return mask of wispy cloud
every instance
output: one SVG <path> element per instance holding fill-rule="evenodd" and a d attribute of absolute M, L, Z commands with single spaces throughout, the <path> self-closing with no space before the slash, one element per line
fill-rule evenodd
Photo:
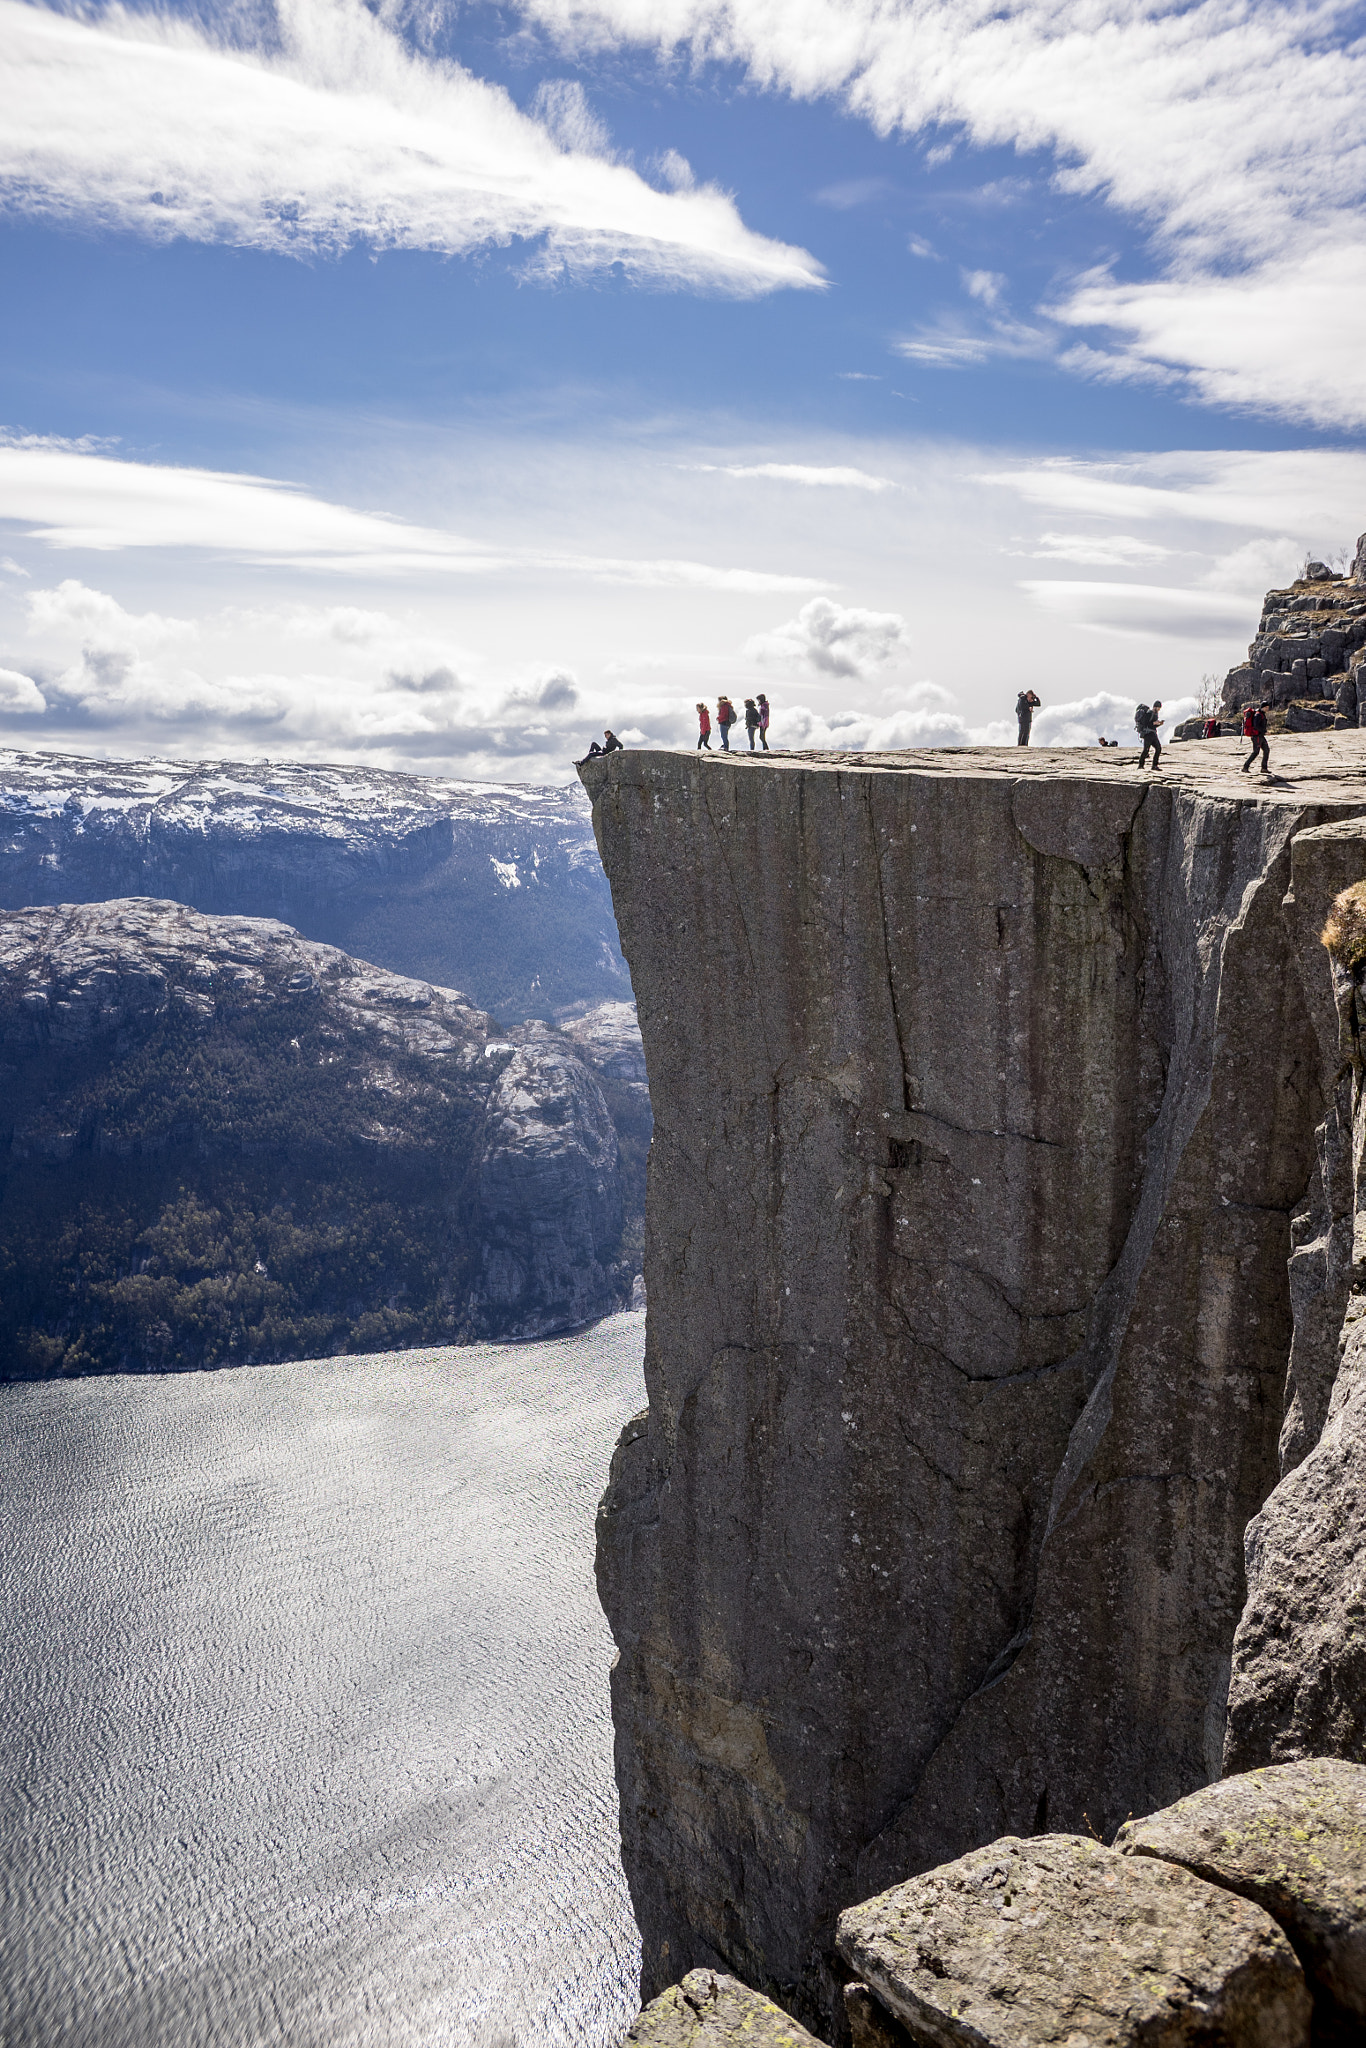
<path fill-rule="evenodd" d="M 1154 563 L 1168 557 L 1172 551 L 1162 545 L 1124 534 L 1103 535 L 1075 534 L 1049 531 L 1041 534 L 1033 547 L 1008 549 L 1009 554 L 1026 554 L 1036 559 L 1062 560 L 1085 566 L 1127 567 Z"/>
<path fill-rule="evenodd" d="M 753 593 L 820 589 L 822 580 L 677 559 L 639 559 L 494 548 L 452 534 L 328 502 L 286 482 L 247 475 L 119 460 L 51 442 L 0 442 L 0 520 L 11 520 L 50 548 L 63 550 L 192 549 L 240 562 L 387 575 L 436 570 L 470 575 L 532 569 L 611 584 L 708 589 Z"/>
<path fill-rule="evenodd" d="M 824 466 L 765 462 L 754 464 L 717 464 L 699 463 L 688 466 L 699 471 L 725 475 L 740 479 L 763 479 L 809 487 L 855 488 L 876 493 L 899 488 L 894 480 L 850 466 Z M 857 373 L 838 373 L 850 377 L 857 377 Z"/>
<path fill-rule="evenodd" d="M 1152 639 L 1206 637 L 1221 641 L 1249 624 L 1246 596 L 1184 587 L 1098 581 L 1024 580 L 1020 586 L 1036 605 L 1076 626 L 1096 632 Z"/>
<path fill-rule="evenodd" d="M 505 91 L 404 43 L 384 11 L 350 0 L 279 0 L 259 41 L 247 37 L 244 11 L 229 11 L 221 40 L 192 19 L 113 5 L 70 13 L 20 0 L 0 0 L 0 200 L 11 210 L 44 220 L 304 254 L 338 251 L 359 242 L 377 249 L 418 248 L 457 254 L 519 238 L 537 242 L 536 268 L 548 275 L 580 275 L 618 264 L 641 282 L 746 295 L 822 284 L 821 268 L 809 254 L 749 231 L 729 195 L 712 185 L 656 190 L 630 166 L 613 160 L 605 131 L 574 80 L 543 85 L 532 117 L 520 111 Z"/>
<path fill-rule="evenodd" d="M 1154 521 L 1169 525 L 1213 524 L 1276 533 L 1289 529 L 1304 536 L 1300 544 L 1330 550 L 1347 542 L 1359 532 L 1366 500 L 1366 452 L 1313 448 L 1284 450 L 1172 451 L 1102 463 L 1060 457 L 980 474 L 976 480 L 1010 489 L 1028 502 L 1054 512 L 1110 519 L 1126 524 Z"/>
<path fill-rule="evenodd" d="M 956 134 L 971 145 L 1052 152 L 1055 188 L 1099 197 L 1131 217 L 1148 236 L 1157 271 L 1145 280 L 1084 280 L 1050 309 L 1060 324 L 1097 330 L 1065 364 L 1082 375 L 1169 374 L 1203 402 L 1267 410 L 1318 422 L 1357 425 L 1366 419 L 1366 362 L 1359 340 L 1366 304 L 1366 151 L 1355 138 L 1366 88 L 1366 47 L 1356 0 L 1273 0 L 1255 7 L 1238 0 L 1119 0 L 1100 9 L 1087 0 L 916 0 L 807 0 L 795 8 L 745 0 L 524 0 L 521 8 L 563 44 L 584 48 L 624 41 L 745 67 L 752 85 L 809 99 L 828 94 L 883 134 L 949 134 L 926 161 L 942 160 Z M 919 362 L 962 363 L 965 352 L 932 335 L 912 338 Z"/>

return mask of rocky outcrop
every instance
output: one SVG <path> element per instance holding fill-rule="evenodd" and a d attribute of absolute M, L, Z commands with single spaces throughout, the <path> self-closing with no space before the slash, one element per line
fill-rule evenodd
<path fill-rule="evenodd" d="M 208 917 L 178 904 L 141 898 L 22 911 L 0 920 L 0 1378 L 209 1365 L 492 1335 L 537 1335 L 582 1324 L 628 1301 L 636 1264 L 622 1249 L 622 1187 L 615 1132 L 599 1083 L 568 1040 L 545 1030 L 533 1046 L 490 1040 L 487 1017 L 457 992 L 387 972 L 267 919 Z"/>
<path fill-rule="evenodd" d="M 885 2009 L 907 2026 L 912 2041 L 950 2048 L 1042 2048 L 1069 2041 L 1103 2042 L 1117 2048 L 1178 2048 L 1203 2041 L 1271 2048 L 1308 2048 L 1311 2001 L 1300 1966 L 1285 1936 L 1264 1908 L 1168 1863 L 1124 1857 L 1086 1838 L 1049 1834 L 1032 1840 L 1003 1839 L 843 1913 L 839 1920 L 838 1952 Z"/>
<path fill-rule="evenodd" d="M 1229 715 L 1253 699 L 1294 706 L 1299 715 L 1291 730 L 1313 730 L 1315 700 L 1322 701 L 1341 724 L 1366 723 L 1366 535 L 1362 535 L 1351 572 L 1339 578 L 1322 563 L 1310 562 L 1294 585 L 1269 592 L 1247 660 L 1230 671 L 1223 684 L 1222 709 Z"/>
<path fill-rule="evenodd" d="M 1190 742 L 1158 781 L 1096 754 L 990 753 L 715 760 L 635 751 L 583 769 L 637 993 L 656 1116 L 646 1247 L 648 1412 L 622 1437 L 599 1519 L 599 1583 L 620 1656 L 612 1678 L 625 1863 L 643 1936 L 646 1995 L 691 1964 L 734 1970 L 833 2039 L 845 2023 L 833 1952 L 835 1914 L 849 1902 L 1004 1835 L 1112 1830 L 1218 1775 L 1233 1636 L 1244 1601 L 1242 1532 L 1276 1483 L 1293 1300 L 1320 1298 L 1294 1365 L 1306 1440 L 1331 1385 L 1344 1278 L 1343 1096 L 1325 1036 L 1337 1025 L 1319 951 L 1311 987 L 1303 913 L 1284 911 L 1296 839 L 1366 810 L 1366 760 L 1354 735 L 1278 741 L 1276 782 L 1252 788 L 1217 743 Z"/>
<path fill-rule="evenodd" d="M 1257 1904 L 1272 1916 L 1293 1946 L 1317 1999 L 1321 2034 L 1350 2025 L 1366 2029 L 1366 1769 L 1335 1759 L 1312 1759 L 1230 1778 L 1197 1792 L 1168 1810 L 1121 1828 L 1115 1846 L 1126 1854 L 1162 1859 Z"/>
<path fill-rule="evenodd" d="M 724 1974 L 698 1970 L 691 1973 L 644 2009 L 629 2031 L 623 2048 L 720 2048 L 821 2048 L 807 2031 L 771 2001 Z"/>
<path fill-rule="evenodd" d="M 507 1023 L 631 997 L 607 892 L 580 790 L 494 785 L 352 767 L 261 762 L 99 761 L 68 755 L 0 749 L 0 908 L 100 901 L 128 894 L 174 899 L 209 913 L 271 917 L 399 973 L 464 990 Z"/>

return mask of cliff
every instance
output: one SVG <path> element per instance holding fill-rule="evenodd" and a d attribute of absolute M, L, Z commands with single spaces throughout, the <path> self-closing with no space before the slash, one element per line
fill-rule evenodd
<path fill-rule="evenodd" d="M 637 1269 L 616 1129 L 593 1065 L 571 1040 L 540 1025 L 491 1040 L 486 1016 L 455 991 L 387 972 L 267 919 L 209 917 L 178 904 L 144 898 L 20 911 L 0 921 L 0 1378 L 204 1366 L 484 1336 L 526 1337 L 580 1325 L 625 1304 Z M 623 1060 L 631 1021 L 618 1004 L 575 1024 L 594 1058 Z"/>
<path fill-rule="evenodd" d="M 1234 1635 L 1244 1606 L 1243 1531 L 1276 1486 L 1292 1333 L 1300 1454 L 1324 1422 L 1350 1277 L 1352 1187 L 1333 994 L 1316 931 L 1336 869 L 1291 891 L 1293 849 L 1366 808 L 1366 752 L 1356 735 L 1278 741 L 1275 779 L 1251 785 L 1227 741 L 1184 745 L 1161 776 L 1140 777 L 1132 753 L 974 752 L 735 759 L 630 752 L 583 768 L 637 996 L 656 1119 L 646 1230 L 648 1413 L 623 1434 L 599 1519 L 599 1585 L 620 1654 L 612 1680 L 624 1859 L 642 1932 L 646 1997 L 694 1966 L 720 1968 L 772 1993 L 827 2039 L 842 2027 L 833 1927 L 841 1907 L 998 1836 L 1113 1830 L 1219 1775 Z"/>
<path fill-rule="evenodd" d="M 474 1001 L 509 1022 L 553 1016 L 557 1009 L 631 998 L 582 792 L 578 790 L 483 784 L 357 768 L 261 762 L 104 761 L 3 748 L 0 752 L 0 910 L 146 895 L 186 902 L 207 913 L 271 917 L 398 973 L 469 991 Z"/>

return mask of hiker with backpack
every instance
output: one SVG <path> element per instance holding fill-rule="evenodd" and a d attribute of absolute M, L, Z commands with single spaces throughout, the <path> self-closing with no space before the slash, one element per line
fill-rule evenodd
<path fill-rule="evenodd" d="M 717 723 L 720 731 L 721 745 L 724 751 L 730 752 L 730 731 L 737 717 L 733 704 L 727 695 L 723 695 L 718 698 Z"/>
<path fill-rule="evenodd" d="M 1261 774 L 1269 773 L 1269 746 L 1267 736 L 1267 715 L 1264 703 L 1259 703 L 1248 707 L 1244 720 L 1243 733 L 1250 741 L 1251 749 L 1247 758 L 1241 765 L 1241 772 L 1247 772 L 1260 752 L 1261 758 Z"/>
<path fill-rule="evenodd" d="M 1163 721 L 1161 716 L 1162 700 L 1158 699 L 1151 705 L 1138 704 L 1135 715 L 1135 725 L 1143 744 L 1140 761 L 1140 770 L 1146 766 L 1149 750 L 1153 752 L 1153 770 L 1160 769 L 1162 749 L 1158 728 Z"/>

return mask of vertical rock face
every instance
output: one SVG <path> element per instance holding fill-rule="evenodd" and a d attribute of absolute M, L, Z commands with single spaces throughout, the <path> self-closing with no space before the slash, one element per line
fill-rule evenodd
<path fill-rule="evenodd" d="M 1290 1219 L 1306 1208 L 1324 1102 L 1323 1055 L 1284 918 L 1292 836 L 1366 804 L 1359 775 L 1257 791 L 1223 769 L 1142 783 L 1131 764 L 1013 752 L 735 762 L 633 752 L 584 769 L 639 1009 L 656 1119 L 646 1236 L 648 1413 L 622 1437 L 600 1519 L 599 1582 L 620 1655 L 613 1679 L 624 1858 L 642 1931 L 646 1996 L 695 1964 L 734 1970 L 834 2038 L 843 2023 L 830 1956 L 840 1907 L 999 1835 L 1114 1827 L 1218 1775 L 1245 1526 L 1275 1482 L 1290 1327 Z"/>

